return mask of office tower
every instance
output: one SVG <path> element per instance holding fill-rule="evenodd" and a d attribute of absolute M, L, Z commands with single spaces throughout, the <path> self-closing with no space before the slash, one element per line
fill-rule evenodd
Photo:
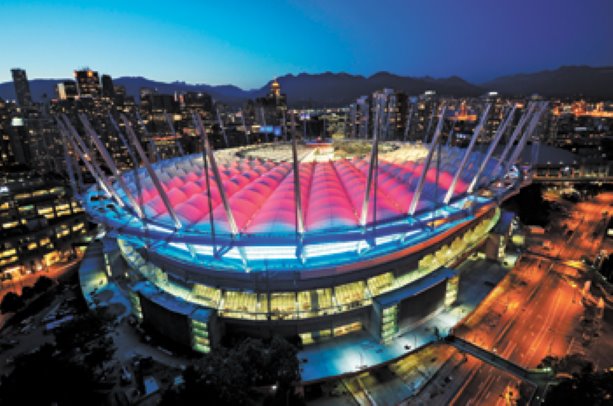
<path fill-rule="evenodd" d="M 77 201 L 70 196 L 68 187 L 55 177 L 41 177 L 39 173 L 28 171 L 9 171 L 0 173 L 0 206 L 3 210 L 0 220 L 0 280 L 11 279 L 16 282 L 25 274 L 48 270 L 48 267 L 74 257 L 78 249 L 74 249 L 74 243 L 85 237 L 87 230 L 87 220 Z"/>
<path fill-rule="evenodd" d="M 56 92 L 60 100 L 70 100 L 74 99 L 78 96 L 78 92 L 77 87 L 75 82 L 71 81 L 64 81 L 56 85 Z"/>
<path fill-rule="evenodd" d="M 113 81 L 110 75 L 106 74 L 102 75 L 102 96 L 108 98 L 112 98 L 115 96 L 115 92 L 114 88 Z"/>
<path fill-rule="evenodd" d="M 84 69 L 73 72 L 76 80 L 78 93 L 80 97 L 97 97 L 101 94 L 101 90 L 99 77 L 97 72 L 90 69 Z"/>
<path fill-rule="evenodd" d="M 284 124 L 282 122 L 284 113 L 287 109 L 287 102 L 286 95 L 281 92 L 280 84 L 279 84 L 276 79 L 271 82 L 269 93 L 265 96 L 256 99 L 255 104 L 256 121 L 260 124 L 261 128 L 267 133 L 274 133 L 277 137 L 281 134 L 280 129 Z"/>
<path fill-rule="evenodd" d="M 358 129 L 358 138 L 364 139 L 368 138 L 369 131 L 370 115 L 370 102 L 368 96 L 361 96 L 356 102 L 357 107 L 357 111 L 358 119 L 357 117 Z"/>
<path fill-rule="evenodd" d="M 209 94 L 200 92 L 199 93 L 193 92 L 188 92 L 180 96 L 181 100 L 182 99 L 184 107 L 188 110 L 195 110 L 201 112 L 212 112 L 212 98 Z"/>
<path fill-rule="evenodd" d="M 30 89 L 27 77 L 25 70 L 16 68 L 11 70 L 12 74 L 15 91 L 16 96 L 19 107 L 27 107 L 32 105 L 32 101 Z"/>

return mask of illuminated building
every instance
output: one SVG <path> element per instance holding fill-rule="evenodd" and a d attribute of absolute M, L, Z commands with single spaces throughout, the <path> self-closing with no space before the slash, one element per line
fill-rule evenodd
<path fill-rule="evenodd" d="M 398 143 L 386 147 L 387 153 L 379 153 L 378 138 L 387 126 L 384 122 L 375 124 L 377 133 L 367 157 L 319 159 L 310 148 L 284 144 L 264 145 L 255 149 L 226 149 L 213 154 L 203 125 L 197 126 L 205 147 L 203 154 L 187 155 L 150 164 L 131 127 L 126 132 L 145 167 L 121 174 L 114 181 L 99 175 L 99 187 L 91 187 L 82 195 L 83 206 L 93 220 L 105 226 L 107 239 L 117 246 L 127 270 L 117 282 L 129 288 L 133 315 L 149 328 L 199 352 L 210 352 L 224 335 L 243 334 L 254 336 L 299 336 L 305 345 L 358 331 L 366 331 L 381 343 L 390 344 L 416 321 L 456 302 L 459 275 L 451 268 L 486 243 L 500 216 L 499 203 L 518 192 L 530 171 L 513 166 L 534 130 L 544 110 L 543 104 L 532 106 L 515 135 L 517 146 L 510 145 L 494 158 L 495 142 L 485 153 L 467 149 L 440 146 L 443 112 L 437 117 L 431 145 Z M 389 96 L 381 93 L 373 99 L 377 118 L 389 107 Z M 64 137 L 76 145 L 79 135 L 64 129 Z M 474 140 L 483 128 L 485 113 L 473 135 Z M 485 250 L 497 259 L 500 238 L 494 249 Z"/>
<path fill-rule="evenodd" d="M 11 69 L 12 74 L 16 97 L 19 106 L 23 108 L 27 107 L 32 106 L 32 99 L 29 84 L 25 70 L 21 69 Z"/>
<path fill-rule="evenodd" d="M 56 85 L 56 91 L 57 95 L 60 100 L 74 100 L 78 95 L 77 84 L 73 81 L 64 81 Z"/>
<path fill-rule="evenodd" d="M 50 117 L 44 115 L 39 109 L 32 108 L 22 112 L 14 112 L 13 117 L 7 125 L 7 130 L 11 146 L 14 162 L 31 168 L 41 174 L 47 174 L 52 172 L 59 173 L 63 170 L 63 163 L 61 151 L 61 145 L 58 140 L 56 130 Z"/>
<path fill-rule="evenodd" d="M 110 75 L 104 74 L 102 76 L 102 97 L 113 99 L 115 96 L 115 91 L 113 83 L 113 81 Z"/>
<path fill-rule="evenodd" d="M 255 120 L 259 125 L 263 132 L 264 132 L 269 136 L 281 136 L 280 128 L 284 125 L 283 119 L 287 110 L 287 102 L 286 95 L 280 92 L 282 91 L 280 85 L 275 78 L 271 83 L 269 93 L 264 97 L 257 98 L 255 102 Z"/>
<path fill-rule="evenodd" d="M 80 97 L 98 97 L 101 95 L 101 91 L 100 80 L 97 72 L 90 69 L 83 69 L 74 71 L 74 76 L 76 81 L 78 93 Z"/>
<path fill-rule="evenodd" d="M 0 194 L 0 280 L 16 279 L 21 275 L 45 270 L 56 262 L 68 259 L 74 252 L 73 243 L 80 241 L 87 231 L 85 215 L 75 200 L 71 198 L 69 191 L 61 184 L 29 172 L 12 172 L 4 171 L 1 181 Z"/>
<path fill-rule="evenodd" d="M 4 167 L 26 161 L 23 155 L 23 145 L 15 135 L 14 131 L 11 130 L 12 121 L 11 117 L 14 108 L 14 104 L 6 102 L 0 98 L 0 166 Z"/>

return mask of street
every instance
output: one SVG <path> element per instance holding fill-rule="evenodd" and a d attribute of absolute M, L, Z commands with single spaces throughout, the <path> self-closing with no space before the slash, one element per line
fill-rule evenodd
<path fill-rule="evenodd" d="M 577 203 L 573 209 L 572 216 L 565 223 L 572 233 L 559 232 L 560 222 L 556 218 L 547 237 L 551 242 L 551 248 L 541 255 L 537 253 L 521 257 L 514 269 L 465 321 L 455 329 L 455 334 L 516 364 L 527 369 L 536 368 L 547 355 L 561 357 L 575 353 L 589 353 L 589 347 L 583 346 L 584 336 L 581 324 L 585 309 L 582 289 L 587 278 L 585 266 L 577 266 L 584 257 L 594 257 L 599 250 L 602 242 L 599 226 L 604 212 L 608 211 L 613 198 L 613 193 L 599 195 L 594 201 Z M 475 405 L 507 404 L 518 397 L 521 386 L 524 396 L 531 397 L 534 388 L 527 384 L 522 385 L 520 380 L 492 366 L 476 360 L 464 363 L 447 378 L 463 382 L 446 404 Z M 613 359 L 600 360 L 602 366 L 610 365 Z M 429 386 L 441 384 L 433 381 Z"/>

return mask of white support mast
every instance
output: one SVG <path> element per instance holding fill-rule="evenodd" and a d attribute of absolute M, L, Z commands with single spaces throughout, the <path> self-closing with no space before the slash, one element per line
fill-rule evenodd
<path fill-rule="evenodd" d="M 378 145 L 380 129 L 381 115 L 382 115 L 387 98 L 385 95 L 381 94 L 375 100 L 375 116 L 373 126 L 373 138 L 369 163 L 368 171 L 363 199 L 360 220 L 360 226 L 365 227 L 368 221 L 368 217 L 370 198 L 375 170 L 377 166 L 378 150 Z M 376 206 L 373 211 L 376 213 Z"/>
<path fill-rule="evenodd" d="M 112 187 L 112 186 L 106 179 L 94 159 L 88 151 L 86 146 L 80 144 L 76 138 L 73 138 L 76 131 L 72 127 L 69 122 L 62 123 L 59 119 L 57 122 L 61 132 L 64 137 L 70 144 L 76 154 L 78 155 L 101 188 L 107 196 L 113 198 L 120 207 L 124 208 L 125 204 L 120 197 Z"/>
<path fill-rule="evenodd" d="M 543 102 L 538 104 L 536 110 L 533 115 L 528 127 L 524 132 L 517 146 L 514 150 L 510 158 L 506 163 L 504 173 L 508 173 L 511 166 L 517 161 L 527 142 L 536 129 L 541 117 L 545 110 L 547 106 L 547 102 Z"/>
<path fill-rule="evenodd" d="M 480 121 L 474 131 L 468 146 L 465 151 L 461 162 L 459 166 L 456 171 L 451 184 L 447 191 L 443 201 L 444 205 L 448 205 L 455 191 L 456 186 L 459 179 L 461 175 L 479 136 L 485 124 L 488 117 L 491 104 L 487 104 Z"/>
<path fill-rule="evenodd" d="M 165 111 L 164 110 L 164 115 L 168 126 L 170 131 L 175 139 L 175 144 L 179 153 L 180 156 L 184 156 L 185 152 L 179 138 L 178 139 L 178 135 L 175 130 L 174 124 L 173 124 L 171 116 Z"/>
<path fill-rule="evenodd" d="M 161 157 L 158 150 L 157 146 L 155 142 L 148 132 L 148 131 L 145 124 L 144 123 L 138 110 L 136 110 L 136 115 L 137 121 L 143 132 L 144 136 L 148 143 L 149 148 L 151 149 L 151 153 L 155 159 L 157 161 L 161 160 Z"/>
<path fill-rule="evenodd" d="M 409 112 L 408 111 L 407 116 L 403 137 L 403 141 L 406 142 L 410 131 L 411 124 L 414 107 L 414 106 L 412 103 Z"/>
<path fill-rule="evenodd" d="M 430 132 L 437 108 L 437 107 L 435 102 L 426 128 L 424 134 L 423 142 L 424 144 L 428 142 L 428 136 Z"/>
<path fill-rule="evenodd" d="M 492 172 L 495 177 L 501 168 L 508 154 L 511 150 L 517 138 L 520 134 L 528 119 L 532 115 L 534 107 L 534 104 L 530 103 L 526 111 L 522 115 L 505 147 L 503 151 L 499 157 L 496 165 Z"/>
<path fill-rule="evenodd" d="M 292 155 L 294 186 L 295 211 L 296 219 L 296 231 L 299 238 L 303 235 L 305 230 L 301 194 L 301 190 L 299 168 L 300 164 L 298 160 L 297 147 L 297 143 L 295 133 L 295 131 L 292 131 Z M 292 114 L 292 124 L 294 124 L 294 117 Z"/>
<path fill-rule="evenodd" d="M 163 186 L 151 164 L 136 135 L 131 125 L 126 116 L 122 114 L 121 117 L 125 127 L 128 136 L 135 148 L 159 195 L 168 213 L 177 229 L 181 229 L 183 226 L 174 209 Z"/>
<path fill-rule="evenodd" d="M 286 119 L 286 111 L 284 110 L 282 110 L 282 123 L 283 137 L 284 141 L 287 141 L 288 139 Z"/>
<path fill-rule="evenodd" d="M 507 129 L 509 124 L 512 120 L 514 116 L 516 109 L 516 105 L 514 105 L 503 122 L 501 123 L 496 132 L 493 140 L 492 140 L 484 158 L 481 163 L 479 168 L 472 180 L 467 191 L 468 194 L 472 194 L 479 181 L 481 176 L 486 168 L 489 161 L 492 155 L 499 143 Z"/>
<path fill-rule="evenodd" d="M 230 147 L 226 132 L 224 124 L 219 111 L 219 108 L 220 107 L 216 106 L 216 113 L 218 124 L 222 133 L 222 134 L 226 148 Z"/>
<path fill-rule="evenodd" d="M 134 197 L 130 189 L 123 178 L 108 151 L 100 139 L 98 135 L 93 129 L 91 125 L 83 113 L 79 113 L 79 118 L 86 132 L 99 152 L 105 162 L 118 183 L 123 190 L 128 200 L 139 218 L 144 218 L 144 214 L 138 202 Z M 68 120 L 67 119 L 64 115 L 64 120 Z"/>
<path fill-rule="evenodd" d="M 240 112 L 241 116 L 241 120 L 244 133 L 246 142 L 246 146 L 247 145 L 250 143 L 249 138 L 249 132 L 246 125 L 245 114 L 244 110 L 241 109 Z"/>
<path fill-rule="evenodd" d="M 230 206 L 216 161 L 214 154 L 211 148 L 205 128 L 199 115 L 192 112 L 192 118 L 196 124 L 196 128 L 200 133 L 203 143 L 204 150 L 207 155 L 222 202 L 226 214 L 230 229 L 231 234 L 233 238 L 239 234 L 239 232 Z"/>
<path fill-rule="evenodd" d="M 428 154 L 425 161 L 423 170 L 419 177 L 417 185 L 409 207 L 408 215 L 413 216 L 416 210 L 424 185 L 426 176 L 430 166 L 433 154 L 440 137 L 442 130 L 446 108 L 447 107 L 443 106 L 440 113 L 438 123 L 431 143 L 430 144 Z"/>

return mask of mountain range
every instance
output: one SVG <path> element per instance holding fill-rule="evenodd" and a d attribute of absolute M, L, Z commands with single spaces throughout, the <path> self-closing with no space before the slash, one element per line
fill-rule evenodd
<path fill-rule="evenodd" d="M 439 78 L 402 76 L 386 72 L 380 72 L 368 77 L 343 73 L 328 72 L 317 74 L 302 73 L 297 75 L 288 74 L 277 78 L 283 92 L 287 94 L 289 104 L 294 107 L 313 106 L 342 106 L 354 101 L 360 96 L 370 94 L 377 89 L 390 88 L 412 95 L 420 94 L 427 90 L 434 90 L 441 95 L 451 95 L 463 97 L 478 96 L 493 90 L 508 96 L 524 96 L 536 93 L 548 97 L 574 97 L 579 96 L 597 99 L 613 99 L 613 67 L 565 66 L 557 69 L 534 73 L 505 76 L 480 84 L 473 84 L 459 77 Z M 249 99 L 253 99 L 267 94 L 272 81 L 257 89 L 245 90 L 233 85 L 224 85 L 190 84 L 183 82 L 160 82 L 141 77 L 120 77 L 114 79 L 114 84 L 124 85 L 128 94 L 138 97 L 140 88 L 145 87 L 156 89 L 161 93 L 188 92 L 186 91 L 210 93 L 217 100 L 232 105 L 238 105 Z M 34 79 L 29 81 L 33 99 L 37 101 L 55 97 L 55 86 L 58 82 L 70 79 Z M 13 82 L 0 83 L 0 97 L 4 99 L 15 99 Z"/>

